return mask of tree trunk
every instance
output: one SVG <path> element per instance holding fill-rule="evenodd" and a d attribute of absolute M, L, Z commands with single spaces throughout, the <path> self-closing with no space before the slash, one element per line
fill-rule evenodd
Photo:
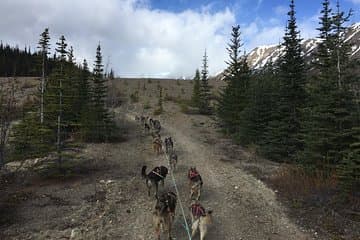
<path fill-rule="evenodd" d="M 60 169 L 62 165 L 62 159 L 61 152 L 62 154 L 61 141 L 61 127 L 62 109 L 62 80 L 60 77 L 59 84 L 59 110 L 57 122 L 57 145 L 58 161 Z M 63 67 L 61 64 L 61 74 L 63 71 Z"/>
<path fill-rule="evenodd" d="M 340 90 L 342 88 L 341 77 L 341 73 L 340 62 L 339 49 L 337 49 L 337 65 L 338 81 L 338 86 Z"/>
<path fill-rule="evenodd" d="M 45 56 L 43 56 L 42 68 L 42 72 L 41 89 L 41 98 L 40 115 L 40 120 L 41 124 L 43 123 L 44 119 L 44 95 L 45 79 Z"/>

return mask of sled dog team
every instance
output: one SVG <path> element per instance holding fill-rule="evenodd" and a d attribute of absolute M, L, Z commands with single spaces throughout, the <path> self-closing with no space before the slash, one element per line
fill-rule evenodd
<path fill-rule="evenodd" d="M 147 173 L 147 166 L 142 166 L 141 174 L 145 181 L 148 191 L 148 196 L 151 196 L 151 189 L 155 188 L 155 197 L 156 201 L 153 213 L 153 220 L 157 239 L 160 240 L 161 228 L 166 235 L 167 239 L 171 240 L 171 231 L 175 216 L 175 212 L 177 201 L 177 195 L 171 191 L 165 191 L 159 194 L 158 187 L 160 182 L 163 188 L 164 186 L 165 179 L 169 172 L 168 168 L 164 166 L 157 166 Z M 191 203 L 189 207 L 191 218 L 191 235 L 193 239 L 198 229 L 200 233 L 200 240 L 204 240 L 209 227 L 212 223 L 212 210 L 206 210 L 200 203 L 200 199 L 203 181 L 199 172 L 195 167 L 190 167 L 187 173 L 189 192 L 189 199 Z M 171 137 L 166 137 L 163 142 L 160 135 L 161 125 L 159 120 L 155 120 L 147 116 L 135 116 L 135 120 L 140 123 L 144 130 L 145 134 L 151 134 L 152 138 L 152 147 L 155 153 L 158 155 L 165 153 L 168 158 L 170 169 L 170 171 L 175 171 L 178 161 L 178 157 L 174 149 L 174 143 Z"/>

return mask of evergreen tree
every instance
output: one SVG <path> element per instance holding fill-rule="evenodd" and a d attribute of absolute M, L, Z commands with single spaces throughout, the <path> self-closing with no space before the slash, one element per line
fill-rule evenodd
<path fill-rule="evenodd" d="M 344 156 L 338 167 L 338 170 L 340 182 L 343 192 L 350 193 L 356 194 L 356 190 L 360 188 L 360 128 L 359 121 L 356 128 L 355 126 L 353 130 L 354 136 L 354 142 L 350 146 L 350 150 Z"/>
<path fill-rule="evenodd" d="M 47 56 L 49 53 L 50 45 L 49 40 L 50 42 L 49 30 L 47 27 L 41 35 L 40 34 L 41 38 L 38 44 L 39 44 L 38 48 L 40 48 L 40 53 L 42 60 L 42 71 L 41 84 L 40 88 L 41 90 L 40 97 L 40 122 L 43 123 L 44 119 L 44 102 L 45 82 L 45 77 Z"/>
<path fill-rule="evenodd" d="M 302 111 L 305 106 L 306 95 L 305 88 L 306 77 L 305 76 L 305 65 L 301 50 L 301 41 L 296 21 L 294 0 L 291 0 L 290 5 L 290 10 L 288 13 L 289 18 L 284 38 L 283 46 L 285 47 L 285 51 L 280 60 L 279 71 L 279 93 L 277 108 L 274 114 L 274 118 L 270 124 L 269 141 L 270 145 L 268 155 L 273 158 L 279 160 L 285 159 L 294 160 L 298 151 L 302 150 L 303 144 L 301 137 L 302 129 L 302 119 L 303 121 Z"/>
<path fill-rule="evenodd" d="M 62 161 L 63 155 L 62 157 L 63 149 L 63 131 L 62 133 L 63 127 L 64 127 L 62 122 L 63 112 L 64 111 L 63 104 L 63 82 L 65 77 L 64 68 L 65 63 L 65 59 L 67 52 L 66 47 L 68 46 L 65 42 L 65 37 L 61 35 L 60 41 L 55 44 L 59 47 L 55 49 L 60 55 L 60 65 L 59 74 L 57 79 L 59 84 L 58 88 L 58 92 L 57 99 L 58 97 L 57 116 L 57 146 L 58 162 L 61 169 L 62 165 Z"/>
<path fill-rule="evenodd" d="M 11 160 L 21 160 L 39 157 L 43 157 L 48 155 L 48 153 L 55 150 L 55 136 L 53 130 L 49 128 L 44 124 L 41 124 L 38 119 L 38 115 L 33 112 L 27 112 L 23 117 L 20 122 L 14 125 L 11 132 L 11 136 L 9 144 L 11 147 Z"/>
<path fill-rule="evenodd" d="M 80 79 L 80 75 L 78 67 L 76 66 L 73 47 L 71 45 L 67 53 L 67 60 L 64 64 L 64 71 L 65 75 L 62 83 L 63 87 L 63 106 L 66 107 L 66 111 L 63 116 L 63 120 L 67 125 L 67 132 L 73 132 L 78 129 L 79 121 L 79 112 L 78 105 L 80 100 L 79 97 Z"/>
<path fill-rule="evenodd" d="M 209 114 L 211 113 L 210 104 L 210 99 L 211 95 L 210 88 L 208 81 L 209 81 L 208 76 L 208 57 L 206 51 L 206 49 L 203 58 L 203 63 L 201 72 L 200 87 L 200 97 L 199 112 L 202 114 Z"/>
<path fill-rule="evenodd" d="M 108 113 L 107 109 L 105 107 L 105 103 L 107 96 L 108 91 L 106 81 L 103 74 L 103 68 L 101 50 L 100 43 L 97 48 L 96 54 L 96 58 L 93 71 L 92 95 L 91 116 L 90 115 L 92 128 L 91 129 L 90 136 L 88 136 L 88 140 L 94 141 L 96 142 L 109 140 L 111 134 L 115 125 Z"/>
<path fill-rule="evenodd" d="M 116 77 L 113 76 L 115 75 L 113 69 L 111 69 L 109 75 L 109 79 L 112 80 Z"/>
<path fill-rule="evenodd" d="M 345 31 L 344 23 L 348 20 L 349 15 L 345 17 L 344 13 L 339 10 L 334 14 L 326 8 L 328 1 L 324 1 L 324 6 L 323 15 L 320 19 L 320 38 L 319 51 L 317 57 L 317 62 L 313 65 L 319 72 L 315 78 L 311 85 L 311 103 L 307 109 L 308 117 L 306 123 L 305 148 L 302 157 L 304 163 L 311 167 L 319 168 L 328 171 L 332 171 L 336 165 L 340 163 L 350 150 L 349 149 L 354 137 L 353 136 L 354 114 L 356 111 L 354 94 L 351 90 L 351 83 L 355 78 L 353 68 L 349 57 L 351 49 L 344 39 Z M 330 28 L 328 26 L 330 21 Z"/>
<path fill-rule="evenodd" d="M 200 105 L 200 73 L 198 69 L 196 69 L 195 75 L 193 79 L 194 83 L 193 87 L 193 91 L 192 95 L 191 102 L 194 107 L 199 107 Z"/>
<path fill-rule="evenodd" d="M 240 134 L 239 130 L 241 123 L 241 118 L 242 112 L 246 105 L 246 92 L 248 87 L 250 76 L 250 70 L 247 63 L 245 55 L 240 60 L 240 49 L 242 45 L 240 37 L 240 26 L 232 27 L 232 38 L 228 48 L 227 49 L 229 56 L 230 60 L 226 62 L 228 66 L 225 72 L 225 76 L 224 80 L 227 82 L 227 86 L 225 88 L 220 94 L 218 106 L 218 115 L 224 124 L 226 129 L 228 133 L 235 134 L 233 133 Z"/>
<path fill-rule="evenodd" d="M 268 148 L 268 133 L 270 129 L 269 123 L 271 122 L 273 115 L 276 111 L 277 101 L 277 95 L 275 95 L 278 90 L 278 78 L 276 67 L 271 62 L 262 69 L 251 76 L 249 87 L 247 91 L 247 104 L 241 115 L 240 137 L 241 142 L 247 144 L 255 144 L 261 147 L 260 152 L 269 152 L 272 150 Z"/>
<path fill-rule="evenodd" d="M 91 130 L 91 124 L 90 120 L 91 116 L 91 98 L 92 100 L 90 81 L 90 73 L 86 59 L 84 59 L 81 71 L 80 78 L 80 84 L 78 90 L 78 104 L 76 108 L 75 106 L 76 111 L 79 113 L 80 127 L 81 138 L 85 140 L 87 136 Z"/>

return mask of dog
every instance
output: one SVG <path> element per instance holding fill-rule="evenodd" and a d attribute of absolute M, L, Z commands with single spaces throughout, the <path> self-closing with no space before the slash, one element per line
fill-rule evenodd
<path fill-rule="evenodd" d="M 177 201 L 177 196 L 174 192 L 170 191 L 168 191 L 161 194 L 160 197 L 157 197 L 157 200 L 161 202 L 165 203 L 168 208 L 168 210 L 171 214 L 174 220 L 176 207 Z"/>
<path fill-rule="evenodd" d="M 158 155 L 162 153 L 162 140 L 159 138 L 155 138 L 153 141 L 153 148 L 154 152 L 158 153 L 156 154 Z"/>
<path fill-rule="evenodd" d="M 194 237 L 198 229 L 199 229 L 200 235 L 200 240 L 204 240 L 209 228 L 212 223 L 212 210 L 205 211 L 205 209 L 201 204 L 196 201 L 191 204 L 190 209 L 192 221 L 192 239 L 194 239 Z"/>
<path fill-rule="evenodd" d="M 149 124 L 152 129 L 154 126 L 154 121 L 151 117 L 149 120 Z"/>
<path fill-rule="evenodd" d="M 152 132 L 151 135 L 153 139 L 153 140 L 157 139 L 157 138 L 161 140 L 161 137 L 159 133 L 156 133 Z"/>
<path fill-rule="evenodd" d="M 199 200 L 201 195 L 201 191 L 203 184 L 203 182 L 201 176 L 195 167 L 191 167 L 188 172 L 189 185 L 190 189 L 190 194 L 189 198 L 192 199 L 193 199 L 194 196 L 196 200 Z"/>
<path fill-rule="evenodd" d="M 146 133 L 149 133 L 150 131 L 150 126 L 146 123 L 144 123 L 144 129 Z"/>
<path fill-rule="evenodd" d="M 165 150 L 167 154 L 168 154 L 173 151 L 173 142 L 171 137 L 167 137 L 166 139 L 165 137 Z"/>
<path fill-rule="evenodd" d="M 156 132 L 159 133 L 161 129 L 161 125 L 159 120 L 154 120 L 153 123 L 153 127 Z"/>
<path fill-rule="evenodd" d="M 155 210 L 153 213 L 153 218 L 155 229 L 155 233 L 157 237 L 158 240 L 160 240 L 160 233 L 161 227 L 166 230 L 168 239 L 172 239 L 171 236 L 171 230 L 172 224 L 174 221 L 177 198 L 176 194 L 170 191 L 169 191 L 160 195 L 160 197 L 156 197 L 157 201 L 156 200 Z"/>
<path fill-rule="evenodd" d="M 150 172 L 147 174 L 146 175 L 146 170 L 147 166 L 143 166 L 142 169 L 141 173 L 142 177 L 146 180 L 146 185 L 148 188 L 148 196 L 150 196 L 150 191 L 153 185 L 155 185 L 155 196 L 157 196 L 158 192 L 158 185 L 160 181 L 162 182 L 162 186 L 164 186 L 164 181 L 168 173 L 168 169 L 164 166 L 156 167 Z"/>
<path fill-rule="evenodd" d="M 176 153 L 174 152 L 172 152 L 169 157 L 169 162 L 172 170 L 175 170 L 178 160 L 178 157 Z"/>

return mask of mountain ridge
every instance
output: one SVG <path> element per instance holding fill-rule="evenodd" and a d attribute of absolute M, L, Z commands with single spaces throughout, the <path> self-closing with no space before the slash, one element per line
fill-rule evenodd
<path fill-rule="evenodd" d="M 284 49 L 284 47 L 279 44 L 269 45 L 261 46 L 257 47 L 251 51 L 247 54 L 247 58 L 249 66 L 253 69 L 257 69 L 261 68 L 266 65 L 269 61 L 275 62 L 279 57 Z M 345 41 L 352 43 L 352 49 L 351 58 L 360 58 L 360 21 L 359 23 L 355 23 L 351 25 L 345 35 Z M 310 38 L 308 39 L 304 39 L 301 43 L 302 50 L 306 61 L 313 59 L 313 54 L 316 50 L 321 40 L 318 38 Z"/>

